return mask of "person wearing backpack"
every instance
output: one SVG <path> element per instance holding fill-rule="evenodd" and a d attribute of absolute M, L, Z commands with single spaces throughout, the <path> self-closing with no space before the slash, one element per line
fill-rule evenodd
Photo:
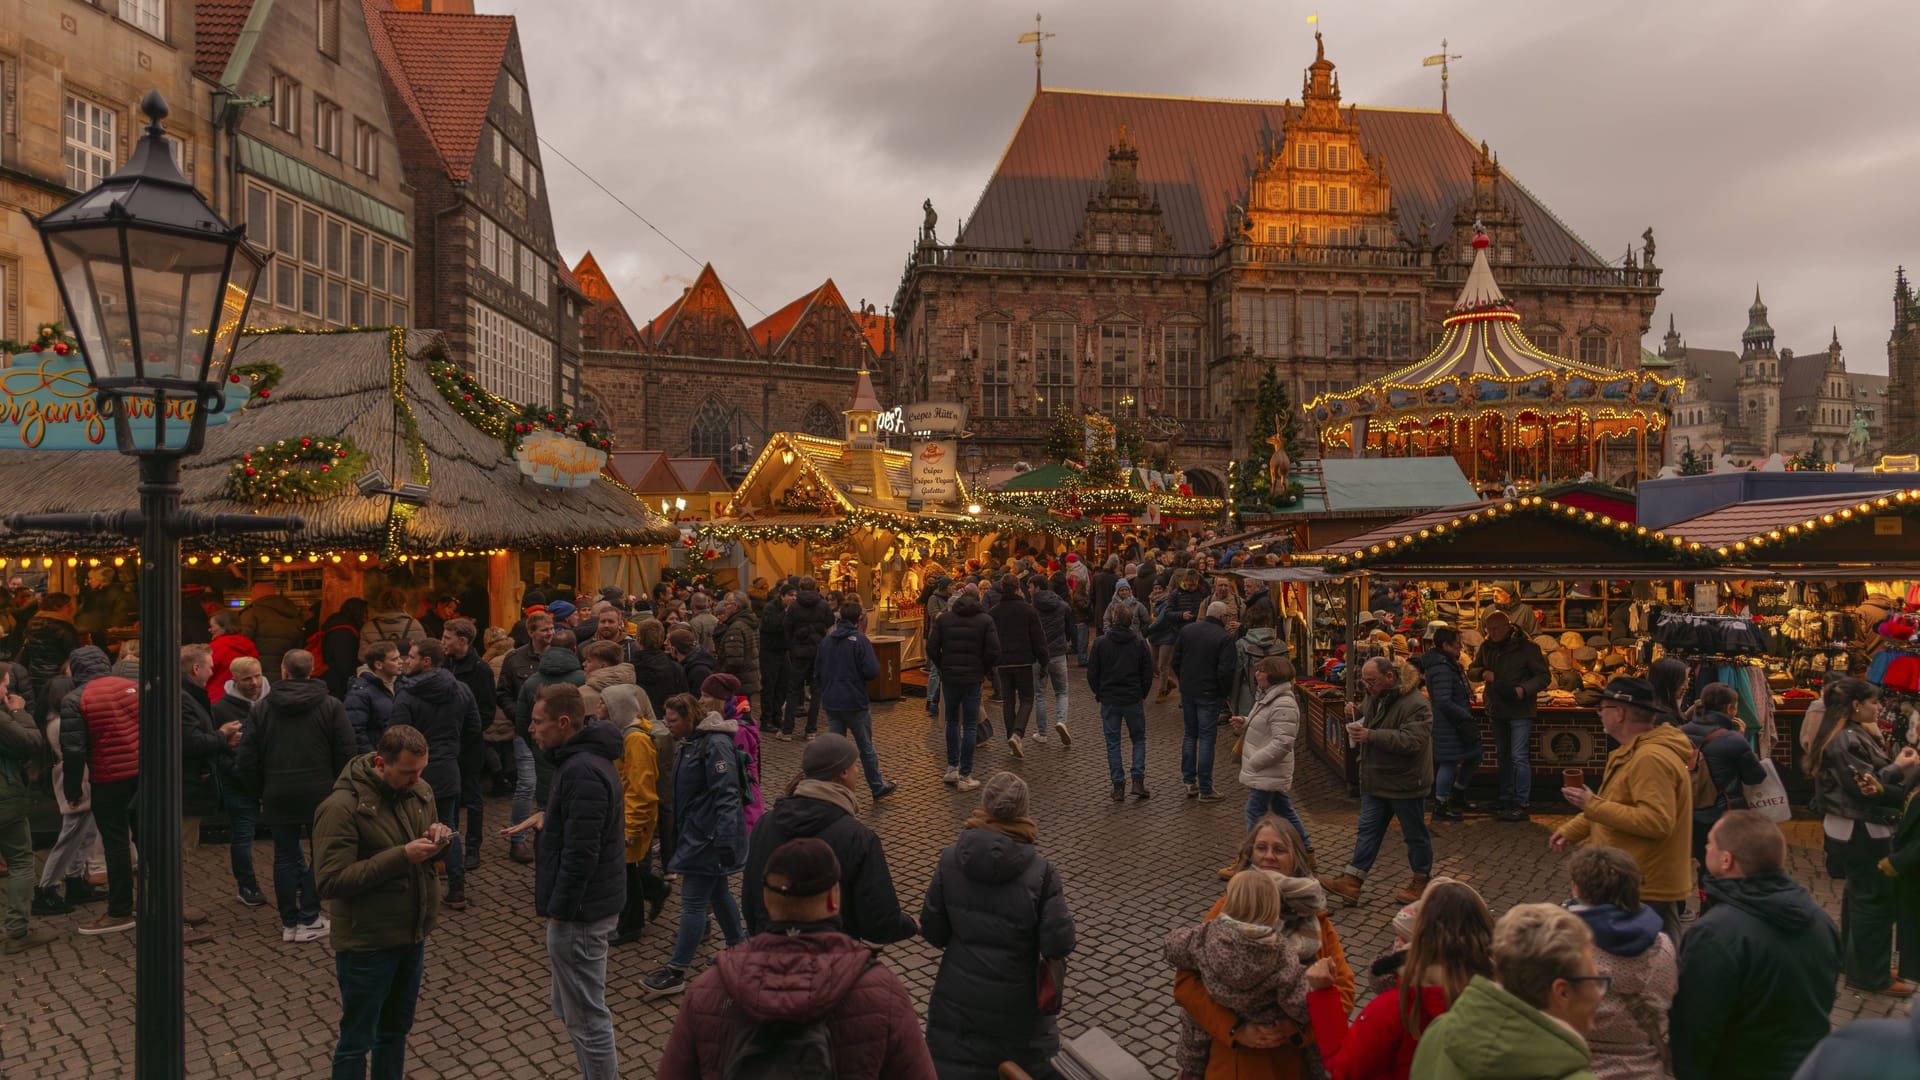
<path fill-rule="evenodd" d="M 936 1073 L 909 994 L 897 976 L 877 959 L 880 952 L 839 931 L 841 869 L 830 845 L 815 837 L 801 837 L 780 845 L 766 859 L 763 902 L 771 921 L 766 931 L 720 954 L 712 968 L 693 982 L 665 1047 L 657 1076 L 674 1080 L 755 1080 L 934 1080 Z"/>
<path fill-rule="evenodd" d="M 1693 859 L 1704 866 L 1706 837 L 1715 823 L 1728 811 L 1747 808 L 1744 785 L 1760 783 L 1767 777 L 1750 743 L 1746 740 L 1741 722 L 1733 717 L 1738 698 L 1735 688 L 1720 682 L 1705 685 L 1687 723 L 1680 728 L 1696 748 L 1695 758 L 1689 765 L 1693 796 Z"/>

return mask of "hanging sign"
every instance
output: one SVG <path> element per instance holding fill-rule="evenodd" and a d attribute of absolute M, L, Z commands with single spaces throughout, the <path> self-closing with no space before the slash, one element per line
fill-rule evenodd
<path fill-rule="evenodd" d="M 536 483 L 555 488 L 580 488 L 589 486 L 608 460 L 608 453 L 588 446 L 577 438 L 559 432 L 541 430 L 526 435 L 513 455 L 522 474 Z"/>
<path fill-rule="evenodd" d="M 951 439 L 938 440 L 918 440 L 913 443 L 911 467 L 912 490 L 914 497 L 924 502 L 949 503 L 959 498 L 957 442 Z"/>
<path fill-rule="evenodd" d="M 57 352 L 50 349 L 13 355 L 0 370 L 0 449 L 50 450 L 118 450 L 111 418 L 100 414 L 91 376 L 77 350 Z M 242 384 L 223 384 L 226 407 L 205 417 L 208 427 L 226 423 L 246 404 L 250 391 Z M 134 402 L 139 418 L 130 426 L 138 449 L 155 449 L 151 402 Z M 166 407 L 168 419 L 181 421 L 176 433 L 184 437 L 198 403 L 189 401 L 171 401 Z"/>
<path fill-rule="evenodd" d="M 965 404 L 941 402 L 918 402 L 904 407 L 905 424 L 908 431 L 915 434 L 940 435 L 957 435 L 965 430 L 967 416 Z"/>
<path fill-rule="evenodd" d="M 881 434 L 892 435 L 903 435 L 908 433 L 909 429 L 904 408 L 896 406 L 880 413 L 876 421 L 876 428 Z"/>

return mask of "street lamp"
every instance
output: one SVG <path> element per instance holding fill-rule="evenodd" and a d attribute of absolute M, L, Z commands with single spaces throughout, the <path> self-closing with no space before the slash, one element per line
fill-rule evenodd
<path fill-rule="evenodd" d="M 244 242 L 244 230 L 227 225 L 176 169 L 160 123 L 169 110 L 160 94 L 149 91 L 140 106 L 150 122 L 125 166 L 91 190 L 35 221 L 92 380 L 99 414 L 113 423 L 118 451 L 139 458 L 139 509 L 104 513 L 8 515 L 4 523 L 12 531 L 106 533 L 140 537 L 142 571 L 139 592 L 141 665 L 136 978 L 135 1074 L 143 1080 L 184 1076 L 181 860 L 182 761 L 180 707 L 180 546 L 186 534 L 303 529 L 303 519 L 244 514 L 216 515 L 180 511 L 180 459 L 202 449 L 207 413 L 224 409 L 223 386 L 255 284 L 268 258 Z"/>

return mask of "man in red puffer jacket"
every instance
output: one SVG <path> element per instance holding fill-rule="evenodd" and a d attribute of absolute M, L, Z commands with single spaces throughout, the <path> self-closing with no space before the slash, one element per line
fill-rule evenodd
<path fill-rule="evenodd" d="M 795 1066 L 829 1052 L 836 1077 L 847 1080 L 935 1080 L 935 1071 L 911 999 L 897 975 L 878 961 L 877 952 L 838 930 L 840 867 L 829 845 L 810 836 L 785 842 L 770 855 L 763 873 L 769 930 L 719 954 L 712 967 L 692 983 L 663 1055 L 657 1076 L 719 1080 L 731 1065 L 757 1064 L 764 1069 Z"/>
<path fill-rule="evenodd" d="M 64 794 L 69 804 L 79 804 L 85 796 L 82 779 L 91 779 L 92 813 L 102 842 L 108 877 L 108 904 L 106 914 L 78 928 L 80 935 L 99 935 L 134 930 L 133 901 L 134 888 L 129 819 L 137 784 L 139 752 L 139 690 L 132 681 L 108 674 L 111 663 L 103 650 L 90 645 L 73 650 L 67 664 L 74 688 L 59 704 Z"/>

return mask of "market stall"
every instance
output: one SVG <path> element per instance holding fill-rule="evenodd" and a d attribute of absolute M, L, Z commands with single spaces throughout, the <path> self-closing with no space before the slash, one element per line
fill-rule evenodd
<path fill-rule="evenodd" d="M 1229 505 L 1228 499 L 1193 495 L 1178 474 L 1168 475 L 1136 467 L 1122 469 L 1114 479 L 1102 479 L 1073 464 L 1052 463 L 1013 476 L 993 490 L 976 494 L 982 508 L 1000 513 L 1016 523 L 1010 534 L 1043 552 L 1075 548 L 1071 538 L 1085 538 L 1078 548 L 1084 557 L 1100 558 L 1119 549 L 1119 539 L 1138 531 L 1186 525 L 1197 529 L 1219 524 Z"/>
<path fill-rule="evenodd" d="M 1684 382 L 1645 371 L 1619 371 L 1554 355 L 1529 341 L 1520 328 L 1521 315 L 1501 292 L 1487 259 L 1488 237 L 1482 232 L 1473 239 L 1474 259 L 1460 294 L 1443 323 L 1445 331 L 1440 342 L 1422 361 L 1349 390 L 1324 394 L 1304 404 L 1304 414 L 1315 423 L 1324 457 L 1357 452 L 1391 458 L 1451 456 L 1474 482 L 1511 483 L 1522 489 L 1586 475 L 1608 478 L 1651 476 L 1661 464 L 1670 408 Z"/>

